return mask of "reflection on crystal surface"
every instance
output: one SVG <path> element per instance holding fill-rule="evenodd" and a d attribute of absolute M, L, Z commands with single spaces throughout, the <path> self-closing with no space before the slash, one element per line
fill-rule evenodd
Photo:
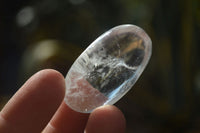
<path fill-rule="evenodd" d="M 74 63 L 68 73 L 66 77 L 66 92 L 65 101 L 67 105 L 76 111 L 86 113 L 90 112 L 97 107 L 107 104 L 113 104 L 119 100 L 135 83 L 141 74 L 149 60 L 151 53 L 152 46 L 151 45 L 151 41 L 147 34 L 140 28 L 136 26 L 132 25 L 122 25 L 114 28 L 105 33 L 94 41 L 79 57 Z"/>

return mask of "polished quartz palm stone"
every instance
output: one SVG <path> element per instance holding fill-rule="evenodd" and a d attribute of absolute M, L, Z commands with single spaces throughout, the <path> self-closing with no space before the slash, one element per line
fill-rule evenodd
<path fill-rule="evenodd" d="M 105 33 L 98 38 L 79 56 L 70 69 L 66 77 L 66 90 L 65 101 L 67 105 L 75 111 L 85 113 L 89 113 L 96 108 L 103 105 L 111 105 L 115 103 L 123 96 L 128 92 L 135 83 L 143 71 L 147 64 L 150 58 L 152 50 L 152 44 L 151 40 L 144 30 L 134 25 L 122 25 L 115 27 Z"/>

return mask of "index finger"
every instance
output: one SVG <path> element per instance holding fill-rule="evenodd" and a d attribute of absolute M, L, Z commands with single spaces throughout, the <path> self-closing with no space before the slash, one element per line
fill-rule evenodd
<path fill-rule="evenodd" d="M 56 111 L 61 103 L 64 97 L 65 91 L 65 86 L 64 77 L 58 72 L 54 70 L 44 70 L 39 72 L 30 78 L 9 101 L 5 106 L 0 113 L 0 132 L 3 133 L 34 133 L 41 132 L 43 129 L 45 127 Z"/>

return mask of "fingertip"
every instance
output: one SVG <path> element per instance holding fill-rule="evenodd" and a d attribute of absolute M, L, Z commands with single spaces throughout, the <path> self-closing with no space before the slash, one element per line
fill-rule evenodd
<path fill-rule="evenodd" d="M 59 72 L 55 70 L 51 69 L 45 69 L 38 72 L 31 77 L 19 90 L 15 95 L 14 97 L 18 97 L 17 98 L 23 95 L 27 95 L 25 96 L 28 97 L 30 101 L 32 101 L 31 98 L 34 99 L 36 98 L 34 97 L 39 97 L 41 103 L 38 103 L 39 105 L 42 104 L 41 105 L 46 103 L 46 105 L 52 106 L 56 105 L 59 106 L 63 100 L 64 99 L 65 91 L 65 80 L 62 74 Z M 18 95 L 16 95 L 17 93 Z"/>
<path fill-rule="evenodd" d="M 109 105 L 108 105 L 97 108 L 93 111 L 90 116 L 86 127 L 86 133 L 101 133 L 105 132 L 114 133 L 125 133 L 126 123 L 126 122 L 125 118 L 123 114 L 117 107 Z"/>
<path fill-rule="evenodd" d="M 31 94 L 32 94 L 32 91 L 37 92 L 44 93 L 55 94 L 55 97 L 63 99 L 65 94 L 65 82 L 64 78 L 61 73 L 55 70 L 51 69 L 45 69 L 36 73 L 27 80 L 24 84 L 18 91 L 14 96 L 15 98 L 15 95 L 19 95 L 19 93 L 26 94 L 26 93 Z"/>
<path fill-rule="evenodd" d="M 38 84 L 42 84 L 45 86 L 41 89 L 48 89 L 48 91 L 53 93 L 56 96 L 62 99 L 64 98 L 65 92 L 65 80 L 62 74 L 59 72 L 55 70 L 51 69 L 44 69 L 46 70 L 42 70 L 37 73 L 33 76 L 33 80 L 36 79 Z M 52 87 L 49 87 L 50 86 Z"/>

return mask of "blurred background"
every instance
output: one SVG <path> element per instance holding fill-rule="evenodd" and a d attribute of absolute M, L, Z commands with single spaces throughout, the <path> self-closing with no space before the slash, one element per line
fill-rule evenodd
<path fill-rule="evenodd" d="M 148 33 L 152 40 L 153 44 L 153 53 L 150 62 L 142 75 L 131 91 L 127 94 L 115 105 L 123 111 L 127 120 L 127 133 L 195 133 L 200 132 L 200 52 L 200 1 L 198 0 L 115 0 L 109 0 L 107 1 L 97 0 L 2 0 L 0 2 L 0 110 L 8 100 L 31 75 L 42 69 L 49 68 L 55 69 L 61 72 L 65 76 L 72 63 L 87 46 L 101 34 L 113 27 L 122 24 L 134 24 L 140 26 Z"/>

